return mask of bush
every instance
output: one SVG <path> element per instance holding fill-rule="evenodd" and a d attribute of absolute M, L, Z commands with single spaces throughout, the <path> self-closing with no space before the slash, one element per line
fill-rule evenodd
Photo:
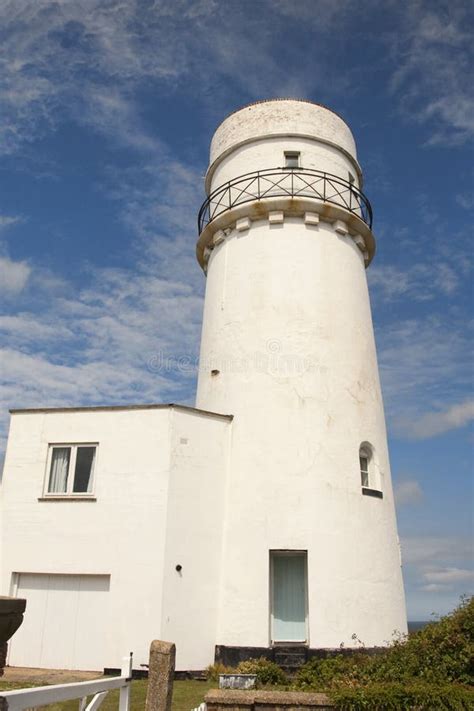
<path fill-rule="evenodd" d="M 240 662 L 237 668 L 237 673 L 248 674 L 256 674 L 257 678 L 257 683 L 263 685 L 286 685 L 288 682 L 286 675 L 283 671 L 277 664 L 262 657 L 258 659 L 250 659 L 246 661 Z"/>
<path fill-rule="evenodd" d="M 307 662 L 297 673 L 294 685 L 299 689 L 325 690 L 332 687 L 334 683 L 344 682 L 350 684 L 359 677 L 358 668 L 367 663 L 367 655 L 360 654 L 348 656 L 341 654 L 323 659 L 314 658 Z"/>
<path fill-rule="evenodd" d="M 295 683 L 297 688 L 318 690 L 339 688 L 343 685 L 352 687 L 376 683 L 403 683 L 407 685 L 419 682 L 428 682 L 439 686 L 451 682 L 462 684 L 473 684 L 474 636 L 474 598 L 462 600 L 458 608 L 448 615 L 430 624 L 408 638 L 400 637 L 394 641 L 390 647 L 375 654 L 369 654 L 364 650 L 360 650 L 349 656 L 342 654 L 323 660 L 312 660 L 302 667 L 297 675 Z"/>
<path fill-rule="evenodd" d="M 212 665 L 209 665 L 206 669 L 206 676 L 208 680 L 213 681 L 219 681 L 219 674 L 229 674 L 235 672 L 235 669 L 232 668 L 220 663 L 216 663 Z"/>
<path fill-rule="evenodd" d="M 474 707 L 474 690 L 452 684 L 441 686 L 436 686 L 425 684 L 412 685 L 398 684 L 374 684 L 364 687 L 352 688 L 344 688 L 331 692 L 330 696 L 340 711 L 411 711 L 415 709 L 419 711 L 471 711 Z"/>
<path fill-rule="evenodd" d="M 452 681 L 468 684 L 473 684 L 474 636 L 474 598 L 462 600 L 459 606 L 453 612 L 430 624 L 408 638 L 396 640 L 384 654 L 373 658 L 370 670 L 370 676 L 373 680 L 388 681 L 400 681 L 408 679 L 417 679 L 440 683 Z"/>

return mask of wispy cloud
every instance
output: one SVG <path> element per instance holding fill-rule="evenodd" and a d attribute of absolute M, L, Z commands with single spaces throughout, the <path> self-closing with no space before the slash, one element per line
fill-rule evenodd
<path fill-rule="evenodd" d="M 452 567 L 450 568 L 443 568 L 430 570 L 425 572 L 424 575 L 425 580 L 429 583 L 447 584 L 457 582 L 474 581 L 474 571 L 472 570 Z"/>
<path fill-rule="evenodd" d="M 469 594 L 474 587 L 474 570 L 450 567 L 444 568 L 433 568 L 422 573 L 422 580 L 426 581 L 418 587 L 420 591 L 432 593 L 444 593 L 453 591 L 457 589 L 463 592 L 460 594 Z"/>
<path fill-rule="evenodd" d="M 434 565 L 442 563 L 449 560 L 469 561 L 472 557 L 473 551 L 473 543 L 471 539 L 457 536 L 407 536 L 402 539 L 402 543 L 403 559 L 405 563 L 421 565 L 425 568 L 428 566 L 432 568 Z"/>
<path fill-rule="evenodd" d="M 25 261 L 15 261 L 7 257 L 0 257 L 0 293 L 9 296 L 16 295 L 24 289 L 31 274 L 31 268 Z"/>
<path fill-rule="evenodd" d="M 404 578 L 410 592 L 410 599 L 412 611 L 412 619 L 426 619 L 427 593 L 429 593 L 433 605 L 441 612 L 446 612 L 452 609 L 458 602 L 461 596 L 472 593 L 474 586 L 474 572 L 472 568 L 473 545 L 471 538 L 456 536 L 426 536 L 402 538 L 402 557 L 404 565 Z"/>
<path fill-rule="evenodd" d="M 453 405 L 442 411 L 426 413 L 415 420 L 409 419 L 399 418 L 396 424 L 398 432 L 403 434 L 406 438 L 417 440 L 431 438 L 447 432 L 454 429 L 462 428 L 474 420 L 474 400 L 470 399 L 458 404 Z"/>
<path fill-rule="evenodd" d="M 3 386 L 1 408 L 5 414 L 9 407 L 44 406 L 177 400 L 188 401 L 192 397 L 195 368 L 168 367 L 182 357 L 192 364 L 197 356 L 203 299 L 184 279 L 161 278 L 153 273 L 153 265 L 150 260 L 146 269 L 96 269 L 88 274 L 88 285 L 72 297 L 67 287 L 50 299 L 46 295 L 40 311 L 33 310 L 0 317 L 0 331 L 9 346 L 1 352 Z M 31 274 L 33 285 L 37 278 L 33 264 Z"/>
<path fill-rule="evenodd" d="M 33 268 L 29 261 L 11 258 L 8 252 L 8 247 L 5 233 L 11 229 L 19 226 L 26 222 L 24 216 L 16 216 L 0 215 L 0 295 L 5 299 L 11 300 L 30 289 L 35 291 L 38 299 L 38 292 L 53 291 L 64 286 L 64 281 L 60 276 L 52 274 L 51 270 L 45 267 L 39 267 Z M 10 306 L 15 302 L 9 301 Z"/>
<path fill-rule="evenodd" d="M 466 323 L 464 318 L 456 318 L 453 313 L 448 312 L 425 318 L 407 319 L 387 324 L 377 333 L 379 364 L 387 413 L 391 429 L 400 437 L 415 438 L 431 437 L 467 423 L 471 416 L 471 406 L 465 398 L 471 387 L 471 362 L 472 324 Z"/>
<path fill-rule="evenodd" d="M 459 193 L 455 196 L 456 203 L 466 210 L 472 210 L 474 207 L 474 192 L 466 192 L 468 191 Z M 474 182 L 474 177 L 473 180 Z"/>
<path fill-rule="evenodd" d="M 418 481 L 411 479 L 405 479 L 395 483 L 394 491 L 396 504 L 400 506 L 419 503 L 423 498 L 423 491 Z"/>
<path fill-rule="evenodd" d="M 432 259 L 427 259 L 426 261 L 400 267 L 391 264 L 387 265 L 373 265 L 369 271 L 368 276 L 369 282 L 375 293 L 376 298 L 381 296 L 383 300 L 392 301 L 408 298 L 421 302 L 435 299 L 440 294 L 449 295 L 454 293 L 462 283 L 462 276 L 450 265 L 441 261 L 433 263 Z"/>
<path fill-rule="evenodd" d="M 472 41 L 470 29 L 473 21 L 473 10 L 471 5 L 462 1 L 442 0 L 430 3 L 419 0 L 411 3 L 400 5 L 400 25 L 393 36 L 391 47 L 394 59 L 398 60 L 398 66 L 391 79 L 391 90 L 399 98 L 403 114 L 409 120 L 414 120 L 431 126 L 427 144 L 461 144 L 474 136 L 474 97 L 471 85 L 472 63 Z"/>
<path fill-rule="evenodd" d="M 390 235 L 382 235 L 381 245 L 387 236 L 396 241 L 398 248 L 397 260 L 387 263 L 376 260 L 370 267 L 367 274 L 375 308 L 379 306 L 384 307 L 386 303 L 406 301 L 421 303 L 432 301 L 440 296 L 448 307 L 469 286 L 472 275 L 472 238 L 470 226 L 462 224 L 454 228 L 447 216 L 438 214 L 435 200 L 424 194 L 418 194 L 415 199 L 417 210 L 406 224 L 389 228 Z"/>
<path fill-rule="evenodd" d="M 430 584 L 421 585 L 418 589 L 422 592 L 434 593 L 438 593 L 445 592 L 446 590 L 446 585 L 434 583 L 428 583 Z"/>
<path fill-rule="evenodd" d="M 374 38 L 371 22 L 378 5 L 374 0 L 359 2 L 356 12 L 349 0 L 322 0 L 292 4 L 278 0 L 261 0 L 257 8 L 241 2 L 224 5 L 214 0 L 177 0 L 171 4 L 158 0 L 152 3 L 91 0 L 68 2 L 18 0 L 0 4 L 3 54 L 0 91 L 4 112 L 0 127 L 2 150 L 9 152 L 58 126 L 58 122 L 70 119 L 93 126 L 140 149 L 147 149 L 154 136 L 143 121 L 138 99 L 145 86 L 171 93 L 186 82 L 215 116 L 217 96 L 225 104 L 235 86 L 250 99 L 271 95 L 292 95 L 308 97 L 324 89 L 325 95 L 340 95 L 354 90 L 360 67 L 335 67 L 332 56 L 334 30 L 349 35 L 355 24 L 362 36 Z M 470 12 L 467 3 L 439 1 L 435 3 L 388 4 L 384 11 L 385 22 L 389 16 L 391 32 L 384 32 L 380 41 L 390 42 L 382 65 L 391 76 L 390 85 L 407 117 L 432 126 L 428 142 L 462 142 L 474 132 L 469 65 L 471 45 L 467 29 Z M 301 34 L 301 26 L 311 27 L 311 59 L 308 63 L 308 45 L 286 42 L 289 26 Z"/>
<path fill-rule="evenodd" d="M 136 148 L 147 150 L 154 137 L 143 119 L 142 100 L 145 89 L 159 91 L 166 111 L 166 97 L 184 85 L 208 107 L 209 115 L 217 117 L 219 103 L 225 105 L 237 90 L 250 99 L 272 95 L 294 95 L 307 98 L 320 86 L 330 95 L 350 89 L 353 84 L 348 73 L 336 71 L 330 58 L 334 26 L 349 26 L 348 0 L 333 2 L 319 1 L 316 15 L 313 3 L 294 5 L 266 0 L 253 7 L 247 3 L 222 4 L 213 0 L 176 0 L 172 4 L 159 0 L 152 3 L 92 0 L 68 2 L 17 0 L 0 5 L 3 55 L 0 92 L 4 112 L 0 127 L 2 150 L 8 153 L 52 130 L 62 121 L 72 120 L 84 124 Z M 293 22 L 295 32 L 299 31 L 302 14 L 317 20 L 312 27 L 312 60 L 308 63 L 307 50 L 298 43 L 287 43 L 288 22 Z M 288 72 L 288 60 L 298 70 Z M 285 41 L 285 53 L 280 51 Z"/>
<path fill-rule="evenodd" d="M 5 229 L 9 227 L 22 221 L 22 217 L 16 216 L 0 215 L 0 231 Z"/>

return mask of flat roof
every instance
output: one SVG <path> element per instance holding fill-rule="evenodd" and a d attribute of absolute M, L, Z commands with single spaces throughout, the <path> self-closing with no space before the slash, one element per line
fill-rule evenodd
<path fill-rule="evenodd" d="M 223 414 L 183 405 L 173 403 L 163 404 L 157 404 L 151 403 L 149 404 L 134 404 L 126 405 L 94 406 L 62 407 L 19 408 L 13 408 L 8 411 L 12 414 L 41 413 L 90 412 L 110 411 L 131 410 L 145 410 L 173 408 L 188 412 L 195 413 L 232 420 L 234 416 L 227 414 Z"/>

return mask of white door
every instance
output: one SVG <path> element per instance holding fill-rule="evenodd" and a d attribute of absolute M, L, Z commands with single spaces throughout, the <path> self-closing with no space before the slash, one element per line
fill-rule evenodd
<path fill-rule="evenodd" d="M 307 556 L 305 551 L 271 551 L 271 597 L 272 605 L 271 618 L 272 642 L 299 642 L 303 643 L 307 641 L 307 606 L 306 591 L 307 587 L 306 580 Z"/>
<path fill-rule="evenodd" d="M 59 669 L 101 670 L 111 662 L 107 657 L 108 606 L 110 579 L 109 575 L 57 575 L 22 573 L 18 575 L 17 597 L 26 598 L 27 602 L 23 623 L 10 642 L 8 663 L 12 666 L 20 666 Z"/>

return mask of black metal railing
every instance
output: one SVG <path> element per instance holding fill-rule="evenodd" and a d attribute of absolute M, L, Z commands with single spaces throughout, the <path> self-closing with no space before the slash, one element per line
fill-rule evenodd
<path fill-rule="evenodd" d="M 253 201 L 273 197 L 311 198 L 336 205 L 358 216 L 371 228 L 372 224 L 372 208 L 366 196 L 351 183 L 338 176 L 321 171 L 301 168 L 274 168 L 248 173 L 237 177 L 214 190 L 201 206 L 198 217 L 198 228 L 200 234 L 205 226 L 218 216 L 234 207 Z"/>

